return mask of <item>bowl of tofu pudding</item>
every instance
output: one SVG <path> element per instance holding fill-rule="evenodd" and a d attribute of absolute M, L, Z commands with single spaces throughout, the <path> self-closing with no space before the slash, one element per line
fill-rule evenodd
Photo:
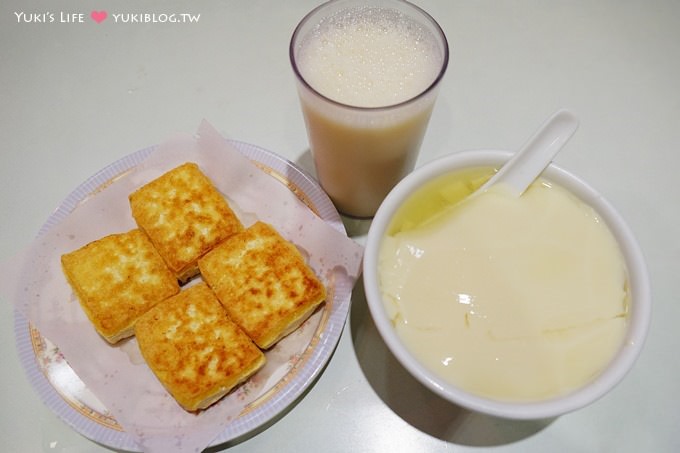
<path fill-rule="evenodd" d="M 386 345 L 406 370 L 425 386 L 449 402 L 473 411 L 510 419 L 539 419 L 556 417 L 593 403 L 617 385 L 632 367 L 641 350 L 648 330 L 651 306 L 649 279 L 643 254 L 629 226 L 609 201 L 582 179 L 551 163 L 519 198 L 496 186 L 470 196 L 512 156 L 511 152 L 488 150 L 458 152 L 430 161 L 404 178 L 386 197 L 374 217 L 366 240 L 363 274 L 366 297 L 373 320 Z"/>

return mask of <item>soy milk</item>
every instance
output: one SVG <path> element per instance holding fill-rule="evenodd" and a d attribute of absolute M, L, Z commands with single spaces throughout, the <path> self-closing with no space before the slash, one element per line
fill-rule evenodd
<path fill-rule="evenodd" d="M 318 178 L 341 212 L 360 217 L 372 216 L 385 195 L 406 174 L 412 170 L 436 97 L 435 86 L 446 65 L 446 45 L 426 27 L 404 14 L 391 9 L 372 7 L 358 7 L 341 11 L 324 19 L 303 37 L 294 49 L 295 64 L 304 83 L 298 83 L 298 89 Z"/>
<path fill-rule="evenodd" d="M 516 198 L 497 188 L 456 205 L 454 198 L 462 199 L 485 179 L 474 175 L 463 191 L 459 179 L 440 185 L 420 198 L 451 199 L 449 207 L 433 206 L 431 215 L 413 217 L 403 212 L 381 246 L 380 283 L 386 307 L 401 338 L 416 357 L 446 381 L 482 396 L 512 401 L 537 401 L 569 392 L 592 380 L 607 364 L 622 344 L 627 317 L 627 288 L 625 264 L 614 237 L 595 212 L 563 188 L 543 181 L 535 183 L 522 197 Z"/>
<path fill-rule="evenodd" d="M 356 107 L 382 107 L 394 105 L 415 97 L 432 84 L 440 71 L 442 54 L 430 32 L 417 23 L 391 9 L 365 7 L 342 12 L 325 19 L 302 42 L 298 52 L 297 61 L 302 76 L 313 88 L 325 96 L 340 103 Z"/>

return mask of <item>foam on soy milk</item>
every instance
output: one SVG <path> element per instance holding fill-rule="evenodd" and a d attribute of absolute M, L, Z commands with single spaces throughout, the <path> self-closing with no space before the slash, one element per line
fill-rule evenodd
<path fill-rule="evenodd" d="M 536 401 L 566 393 L 583 385 L 599 374 L 621 346 L 626 326 L 628 301 L 625 264 L 616 240 L 594 210 L 561 187 L 542 181 L 533 184 L 519 199 L 495 187 L 486 192 L 448 208 L 422 223 L 413 223 L 413 216 L 401 215 L 405 225 L 393 227 L 381 246 L 380 265 L 380 283 L 386 307 L 398 333 L 407 346 L 423 363 L 446 381 L 479 395 L 506 400 Z M 464 198 L 459 182 L 454 180 L 447 186 L 440 183 L 434 196 Z"/>
<path fill-rule="evenodd" d="M 315 90 L 327 97 L 345 104 L 360 107 L 376 107 L 393 105 L 415 97 L 432 84 L 440 71 L 443 56 L 431 32 L 416 22 L 394 10 L 379 8 L 366 7 L 361 9 L 343 11 L 322 21 L 302 42 L 297 54 L 298 65 L 302 76 Z"/>

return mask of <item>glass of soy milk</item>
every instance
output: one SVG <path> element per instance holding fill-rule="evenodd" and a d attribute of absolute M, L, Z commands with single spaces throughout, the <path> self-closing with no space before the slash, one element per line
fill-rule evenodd
<path fill-rule="evenodd" d="M 416 6 L 402 0 L 375 0 L 371 1 L 333 0 L 318 7 L 304 17 L 294 32 L 290 44 L 290 56 L 307 130 L 310 147 L 319 181 L 341 213 L 352 217 L 371 218 L 392 187 L 414 168 L 418 153 L 436 98 L 439 84 L 448 65 L 448 45 L 444 33 L 433 18 Z"/>

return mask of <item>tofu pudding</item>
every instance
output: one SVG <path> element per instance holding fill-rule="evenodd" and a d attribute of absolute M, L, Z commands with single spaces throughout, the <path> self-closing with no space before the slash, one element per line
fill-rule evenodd
<path fill-rule="evenodd" d="M 479 396 L 505 401 L 535 402 L 566 394 L 590 382 L 604 370 L 623 344 L 627 326 L 629 299 L 626 266 L 617 242 L 605 223 L 592 208 L 563 188 L 546 180 L 538 180 L 519 199 L 497 187 L 470 199 L 465 198 L 491 176 L 493 168 L 473 168 L 440 177 L 419 190 L 396 213 L 381 244 L 378 265 L 379 284 L 385 308 L 398 335 L 415 357 L 446 382 Z"/>

